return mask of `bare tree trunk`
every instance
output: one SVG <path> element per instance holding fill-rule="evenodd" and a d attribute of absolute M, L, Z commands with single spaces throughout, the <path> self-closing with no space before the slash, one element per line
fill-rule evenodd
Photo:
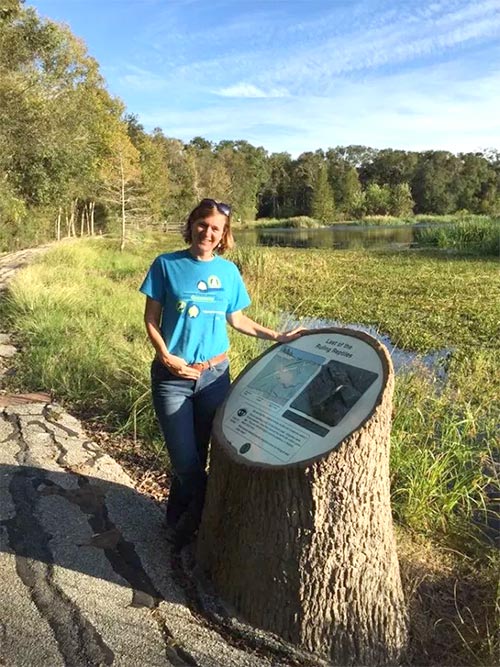
<path fill-rule="evenodd" d="M 210 576 L 218 593 L 250 623 L 279 635 L 286 640 L 331 661 L 335 665 L 368 665 L 397 664 L 402 658 L 407 642 L 407 615 L 402 590 L 391 515 L 389 477 L 389 445 L 394 377 L 390 359 L 385 349 L 374 338 L 349 329 L 349 335 L 369 342 L 380 357 L 384 371 L 382 390 L 368 417 L 335 448 L 314 459 L 287 465 L 256 464 L 239 455 L 223 433 L 226 402 L 217 414 L 213 430 L 209 480 L 205 506 L 197 544 L 197 563 Z M 232 387 L 231 395 L 243 377 L 244 372 Z"/>
<path fill-rule="evenodd" d="M 85 220 L 85 205 L 82 209 L 81 213 L 80 222 L 80 237 L 83 237 L 84 232 Z"/>
<path fill-rule="evenodd" d="M 78 198 L 76 198 L 71 202 L 70 211 L 70 216 L 68 226 L 69 224 L 68 232 L 68 236 L 71 237 L 71 236 L 76 237 L 76 227 L 75 223 L 77 210 Z"/>
<path fill-rule="evenodd" d="M 60 242 L 61 236 L 61 225 L 62 209 L 63 208 L 59 207 L 58 212 L 58 214 L 56 222 L 56 240 Z"/>
<path fill-rule="evenodd" d="M 89 208 L 89 204 L 85 203 L 83 210 L 85 217 L 85 227 L 87 235 L 88 236 L 90 236 L 90 225 Z"/>
<path fill-rule="evenodd" d="M 123 158 L 120 154 L 120 165 L 121 187 L 121 212 L 122 216 L 121 219 L 121 236 L 120 251 L 123 251 L 125 247 L 126 231 L 126 222 L 125 199 L 125 177 L 124 173 Z"/>
<path fill-rule="evenodd" d="M 73 236 L 77 237 L 76 228 L 77 213 L 78 207 L 78 198 L 73 199 L 72 210 L 72 226 Z"/>
<path fill-rule="evenodd" d="M 94 220 L 95 202 L 91 201 L 93 202 L 90 202 L 90 235 L 94 237 L 95 232 L 94 225 Z"/>

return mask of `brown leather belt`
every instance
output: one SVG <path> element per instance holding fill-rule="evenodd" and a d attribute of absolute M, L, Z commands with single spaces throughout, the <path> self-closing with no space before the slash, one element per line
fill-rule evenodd
<path fill-rule="evenodd" d="M 203 362 L 189 364 L 189 367 L 193 368 L 200 371 L 204 371 L 223 361 L 227 359 L 227 355 L 225 352 L 215 356 L 208 360 Z"/>

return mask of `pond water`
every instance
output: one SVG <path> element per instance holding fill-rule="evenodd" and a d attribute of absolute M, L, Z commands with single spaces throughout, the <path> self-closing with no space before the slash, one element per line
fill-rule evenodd
<path fill-rule="evenodd" d="M 386 334 L 380 332 L 374 327 L 356 323 L 348 324 L 333 320 L 314 318 L 304 318 L 300 321 L 286 313 L 282 313 L 279 330 L 287 330 L 299 326 L 314 329 L 318 328 L 337 327 L 352 329 L 362 331 L 370 335 L 382 343 L 387 349 L 391 357 L 396 374 L 412 371 L 419 370 L 429 373 L 434 379 L 442 383 L 446 381 L 448 362 L 453 351 L 449 349 L 438 350 L 423 354 L 398 348 Z"/>
<path fill-rule="evenodd" d="M 337 224 L 330 227 L 310 229 L 280 229 L 276 228 L 239 230 L 234 231 L 236 241 L 242 245 L 276 246 L 310 248 L 367 248 L 398 249 L 417 245 L 418 231 L 425 227 L 432 226 L 428 223 L 420 223 L 413 225 L 396 225 L 372 226 L 349 224 Z M 322 320 L 311 318 L 299 322 L 284 312 L 280 326 L 283 330 L 292 328 L 299 325 L 309 328 L 336 327 L 347 327 L 364 331 L 383 343 L 390 353 L 396 374 L 418 368 L 431 374 L 437 380 L 442 382 L 446 381 L 446 370 L 452 350 L 447 349 L 439 350 L 426 354 L 422 354 L 398 348 L 387 335 L 381 333 L 374 328 L 358 324 L 346 324 L 331 320 Z"/>
<path fill-rule="evenodd" d="M 419 224 L 414 225 L 380 226 L 372 226 L 348 224 L 337 224 L 331 227 L 308 229 L 256 229 L 238 230 L 234 232 L 236 241 L 242 244 L 307 248 L 335 248 L 339 249 L 352 248 L 403 248 L 415 244 L 417 231 L 425 225 Z"/>

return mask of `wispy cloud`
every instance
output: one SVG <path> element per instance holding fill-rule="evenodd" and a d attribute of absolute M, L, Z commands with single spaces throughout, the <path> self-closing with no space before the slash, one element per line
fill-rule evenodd
<path fill-rule="evenodd" d="M 238 91 L 242 81 L 250 81 L 252 86 L 263 91 L 284 89 L 293 94 L 331 94 L 335 77 L 353 74 L 361 75 L 384 67 L 405 66 L 430 57 L 444 56 L 454 49 L 500 35 L 500 4 L 498 0 L 486 0 L 474 3 L 451 0 L 447 3 L 423 3 L 422 7 L 389 2 L 382 5 L 365 2 L 354 3 L 349 10 L 336 7 L 297 23 L 278 9 L 261 11 L 246 20 L 230 20 L 207 31 L 190 30 L 183 43 L 184 62 L 174 65 L 170 75 L 179 80 L 202 83 L 207 80 L 214 82 L 218 91 Z M 199 44 L 205 42 L 207 33 L 215 48 L 199 49 Z"/>
<path fill-rule="evenodd" d="M 500 145 L 500 122 L 496 111 L 500 106 L 500 71 L 477 78 L 473 89 L 462 82 L 453 80 L 451 65 L 441 65 L 419 72 L 410 80 L 402 74 L 390 74 L 364 81 L 362 85 L 347 81 L 339 84 L 336 98 L 320 97 L 256 98 L 252 100 L 228 100 L 223 104 L 186 112 L 181 112 L 166 108 L 153 113 L 141 115 L 141 120 L 148 126 L 162 126 L 167 134 L 187 140 L 200 133 L 213 140 L 244 138 L 271 151 L 289 150 L 294 156 L 304 151 L 340 145 L 363 144 L 380 148 L 395 147 L 410 150 L 439 148 L 461 153 Z"/>
<path fill-rule="evenodd" d="M 266 91 L 250 83 L 241 82 L 241 83 L 214 91 L 215 94 L 223 97 L 246 98 L 274 98 L 287 97 L 289 94 L 284 88 L 274 88 Z"/>
<path fill-rule="evenodd" d="M 140 92 L 157 92 L 163 90 L 167 87 L 168 82 L 165 77 L 155 73 L 127 63 L 124 69 L 117 72 L 115 67 L 115 75 L 121 86 Z"/>
<path fill-rule="evenodd" d="M 352 26 L 346 32 L 327 39 L 314 47 L 299 51 L 292 57 L 276 63 L 274 67 L 266 68 L 257 83 L 268 85 L 289 85 L 295 82 L 295 91 L 315 90 L 324 94 L 330 93 L 335 77 L 355 73 L 367 73 L 382 67 L 411 64 L 418 65 L 418 61 L 430 56 L 436 57 L 456 47 L 479 40 L 484 40 L 500 34 L 500 2 L 481 2 L 472 9 L 465 7 L 424 19 L 413 14 L 406 17 L 400 15 L 391 22 L 384 22 L 372 28 L 364 29 L 364 25 Z"/>

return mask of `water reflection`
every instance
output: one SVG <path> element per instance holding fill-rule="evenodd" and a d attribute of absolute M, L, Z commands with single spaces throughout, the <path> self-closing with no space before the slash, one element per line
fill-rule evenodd
<path fill-rule="evenodd" d="M 243 244 L 266 246 L 278 246 L 302 248 L 335 248 L 339 249 L 370 248 L 397 248 L 408 247 L 415 242 L 415 231 L 423 225 L 386 226 L 377 227 L 357 225 L 339 225 L 331 227 L 316 229 L 261 229 L 235 230 L 236 241 Z"/>

